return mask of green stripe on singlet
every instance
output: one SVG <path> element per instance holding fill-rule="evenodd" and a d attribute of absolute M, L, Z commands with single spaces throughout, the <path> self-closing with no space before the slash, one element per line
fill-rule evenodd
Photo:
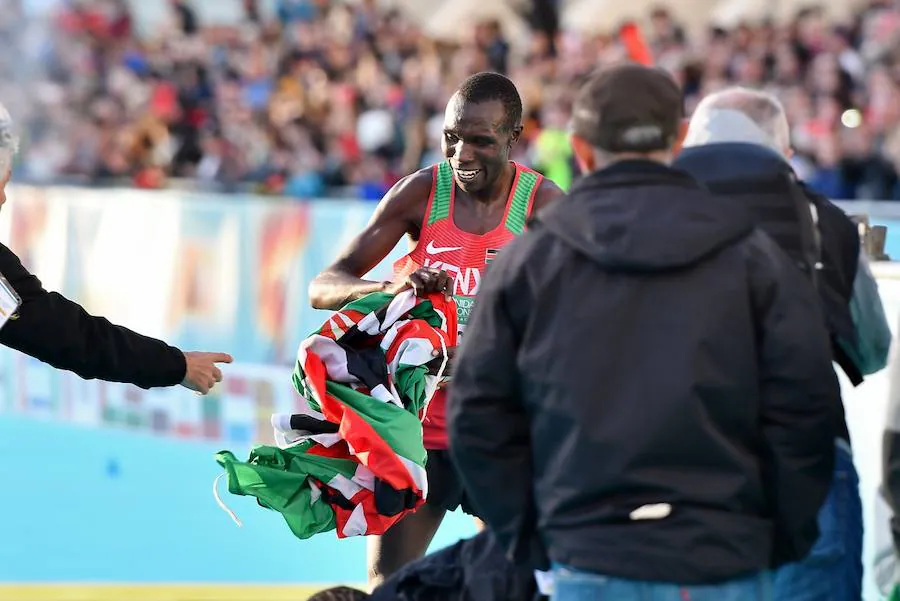
<path fill-rule="evenodd" d="M 529 202 L 538 180 L 538 176 L 534 173 L 527 171 L 522 171 L 519 176 L 505 224 L 506 228 L 515 235 L 523 234 L 527 220 Z"/>
<path fill-rule="evenodd" d="M 428 217 L 428 225 L 449 217 L 450 213 L 451 196 L 454 184 L 453 173 L 448 162 L 444 161 L 438 165 L 437 176 L 434 184 L 435 188 L 430 213 Z"/>

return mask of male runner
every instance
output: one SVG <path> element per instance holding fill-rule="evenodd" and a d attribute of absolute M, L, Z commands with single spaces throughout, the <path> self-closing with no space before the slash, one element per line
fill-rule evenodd
<path fill-rule="evenodd" d="M 314 308 L 335 310 L 353 300 L 378 291 L 395 293 L 411 286 L 419 296 L 441 291 L 456 298 L 461 331 L 464 327 L 486 267 L 498 250 L 523 231 L 530 215 L 563 193 L 554 183 L 531 170 L 509 160 L 510 151 L 522 132 L 522 103 L 514 83 L 498 73 L 482 72 L 467 78 L 451 98 L 446 108 L 442 144 L 446 161 L 404 177 L 383 198 L 366 228 L 354 239 L 333 264 L 313 280 L 308 291 Z M 445 425 L 445 388 L 436 393 L 423 420 L 424 445 L 428 451 L 427 469 L 429 486 L 427 503 L 379 537 L 369 537 L 369 584 L 372 588 L 407 563 L 423 556 L 446 512 L 460 507 L 474 515 L 450 460 Z M 383 260 L 405 234 L 410 240 L 411 252 L 395 264 L 395 282 L 376 282 L 361 278 Z"/>

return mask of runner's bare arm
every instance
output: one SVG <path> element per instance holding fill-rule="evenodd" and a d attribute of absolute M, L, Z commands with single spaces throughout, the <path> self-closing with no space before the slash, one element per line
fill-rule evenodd
<path fill-rule="evenodd" d="M 386 257 L 407 232 L 419 227 L 432 184 L 431 169 L 423 169 L 402 179 L 392 187 L 380 202 L 365 229 L 349 243 L 334 263 L 317 276 L 311 283 L 308 291 L 311 305 L 315 308 L 335 310 L 352 301 L 371 293 L 387 290 L 392 283 L 367 280 L 361 278 Z"/>
<path fill-rule="evenodd" d="M 529 223 L 533 220 L 541 209 L 562 197 L 564 193 L 553 181 L 545 177 L 542 181 L 535 195 L 533 206 L 529 219 Z"/>

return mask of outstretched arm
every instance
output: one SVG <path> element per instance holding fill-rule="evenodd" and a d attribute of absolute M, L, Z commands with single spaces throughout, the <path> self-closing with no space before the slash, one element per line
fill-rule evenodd
<path fill-rule="evenodd" d="M 366 227 L 341 253 L 335 262 L 316 277 L 309 286 L 310 303 L 314 308 L 336 310 L 350 302 L 371 293 L 387 290 L 392 283 L 367 280 L 362 277 L 385 258 L 407 232 L 419 225 L 416 221 L 416 208 L 423 206 L 430 193 L 432 179 L 430 170 L 422 170 L 400 180 L 384 197 Z"/>
<path fill-rule="evenodd" d="M 90 315 L 79 305 L 54 292 L 45 290 L 38 278 L 28 272 L 14 253 L 4 245 L 0 244 L 0 271 L 23 300 L 15 318 L 10 320 L 0 330 L 0 343 L 36 358 L 57 368 L 72 371 L 83 378 L 135 384 L 142 388 L 162 387 L 180 384 L 189 374 L 185 355 L 179 350 L 161 341 L 138 334 L 124 327 L 110 323 L 107 319 Z"/>

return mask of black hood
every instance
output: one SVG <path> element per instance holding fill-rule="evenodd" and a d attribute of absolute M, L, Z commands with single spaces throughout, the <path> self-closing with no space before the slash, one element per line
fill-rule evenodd
<path fill-rule="evenodd" d="M 655 162 L 637 160 L 619 162 L 610 167 L 590 174 L 576 183 L 562 202 L 555 203 L 539 214 L 539 222 L 555 236 L 604 267 L 632 271 L 654 271 L 675 269 L 692 265 L 749 234 L 754 228 L 752 217 L 742 206 L 713 195 L 690 175 Z"/>
<path fill-rule="evenodd" d="M 693 147 L 683 148 L 672 167 L 689 174 L 714 189 L 721 182 L 759 179 L 767 181 L 786 176 L 793 178 L 793 169 L 785 157 L 767 147 L 756 144 L 736 142 L 722 142 Z"/>

